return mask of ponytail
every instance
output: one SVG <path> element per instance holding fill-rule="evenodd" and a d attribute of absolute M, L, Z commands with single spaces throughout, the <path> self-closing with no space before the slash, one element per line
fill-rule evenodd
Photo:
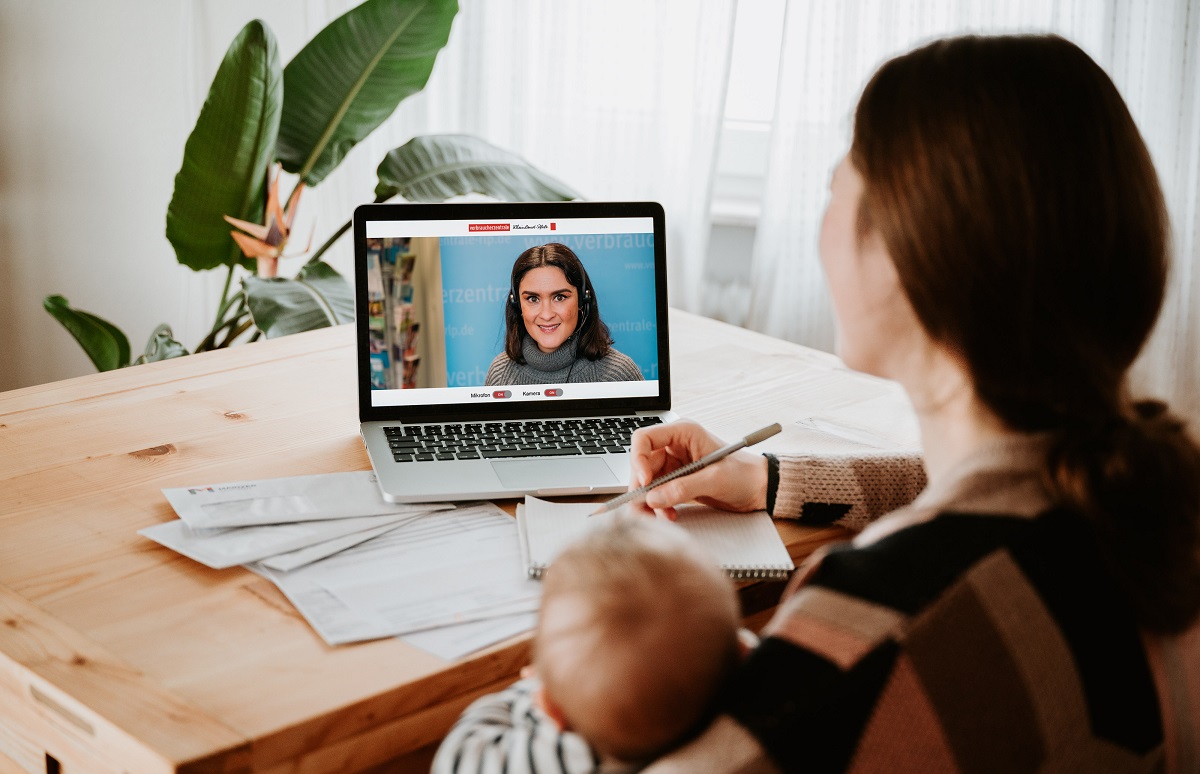
<path fill-rule="evenodd" d="M 1129 600 L 1142 626 L 1154 632 L 1177 633 L 1187 628 L 1200 612 L 1200 448 L 1187 432 L 1184 423 L 1169 413 L 1165 404 L 1155 400 L 1133 403 L 1126 412 L 1089 431 L 1076 429 L 1061 431 L 1047 458 L 1047 486 L 1059 503 L 1085 517 L 1093 527 L 1104 559 Z"/>

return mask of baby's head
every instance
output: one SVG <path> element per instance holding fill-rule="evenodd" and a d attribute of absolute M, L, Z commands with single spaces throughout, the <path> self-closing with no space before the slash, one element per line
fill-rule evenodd
<path fill-rule="evenodd" d="M 625 761 L 643 760 L 671 748 L 707 718 L 716 694 L 738 656 L 739 605 L 731 581 L 683 529 L 671 523 L 643 518 L 619 518 L 595 531 L 560 554 L 546 574 L 540 620 L 535 641 L 535 666 L 544 686 L 544 706 L 563 725 L 581 734 L 599 754 Z"/>

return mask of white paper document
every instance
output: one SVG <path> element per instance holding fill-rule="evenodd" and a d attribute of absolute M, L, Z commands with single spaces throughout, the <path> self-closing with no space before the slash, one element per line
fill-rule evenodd
<path fill-rule="evenodd" d="M 276 478 L 189 487 L 166 488 L 162 490 L 178 516 L 193 530 L 252 526 L 391 514 L 417 513 L 455 508 L 452 503 L 408 504 L 390 503 L 384 500 L 372 471 L 361 471 Z"/>
<path fill-rule="evenodd" d="M 367 541 L 423 515 L 424 514 L 409 514 L 396 521 L 327 540 L 292 551 L 271 556 L 261 560 L 261 564 L 271 569 L 286 572 L 333 555 L 351 547 Z"/>
<path fill-rule="evenodd" d="M 275 583 L 326 642 L 333 645 L 397 635 L 412 635 L 416 644 L 450 658 L 475 650 L 529 628 L 540 599 L 540 584 L 527 578 L 522 568 L 515 521 L 490 502 L 461 505 L 457 510 L 428 514 L 323 560 L 284 573 L 259 564 L 253 568 Z M 444 632 L 439 627 L 459 628 L 463 624 L 476 627 Z"/>
<path fill-rule="evenodd" d="M 530 612 L 451 626 L 437 628 L 405 635 L 402 640 L 447 660 L 454 660 L 535 628 L 538 613 Z"/>
<path fill-rule="evenodd" d="M 901 390 L 894 390 L 887 393 L 808 417 L 797 422 L 799 426 L 860 445 L 891 451 L 920 451 L 920 433 L 915 414 L 907 398 Z"/>
<path fill-rule="evenodd" d="M 224 569 L 312 546 L 369 529 L 386 526 L 390 527 L 400 522 L 413 519 L 421 514 L 387 514 L 378 516 L 368 516 L 240 528 L 193 530 L 182 520 L 175 520 L 139 530 L 139 534 L 207 566 L 216 569 Z"/>

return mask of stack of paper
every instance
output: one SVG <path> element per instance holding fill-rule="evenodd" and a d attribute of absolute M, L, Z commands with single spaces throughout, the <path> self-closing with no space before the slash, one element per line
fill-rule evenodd
<path fill-rule="evenodd" d="M 218 570 L 260 560 L 284 571 L 323 558 L 429 512 L 454 508 L 453 504 L 397 504 L 384 501 L 370 471 L 249 481 L 198 487 L 162 490 L 180 518 L 142 530 L 138 533 L 208 566 Z"/>
<path fill-rule="evenodd" d="M 456 658 L 533 627 L 541 588 L 523 574 L 514 521 L 493 504 L 399 504 L 384 502 L 371 472 L 293 477 L 163 490 L 180 519 L 140 530 L 140 534 L 217 570 L 241 564 L 274 582 L 330 645 L 401 635 L 410 642 L 448 659 Z"/>

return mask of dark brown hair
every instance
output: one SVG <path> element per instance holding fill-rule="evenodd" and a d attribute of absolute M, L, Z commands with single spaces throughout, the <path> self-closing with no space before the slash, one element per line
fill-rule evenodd
<path fill-rule="evenodd" d="M 1163 197 L 1149 153 L 1119 93 L 1104 71 L 1077 46 L 1057 36 L 956 37 L 936 42 L 885 63 L 866 86 L 857 109 L 850 159 L 865 180 L 858 229 L 876 231 L 884 241 L 917 317 L 931 337 L 964 359 L 979 398 L 1013 430 L 1053 433 L 1045 478 L 1060 504 L 1090 520 L 1107 559 L 1147 629 L 1182 631 L 1200 611 L 1200 449 L 1162 403 L 1131 401 L 1125 376 L 1153 328 L 1162 303 L 1169 264 L 1169 226 Z"/>
<path fill-rule="evenodd" d="M 602 358 L 610 352 L 612 341 L 609 330 L 601 319 L 596 295 L 581 261 L 571 249 L 560 243 L 548 243 L 529 248 L 519 256 L 512 266 L 510 292 L 505 308 L 505 352 L 512 361 L 521 364 L 526 362 L 522 352 L 523 340 L 527 334 L 521 312 L 519 293 L 521 279 L 532 269 L 548 266 L 556 267 L 562 270 L 567 280 L 575 288 L 580 310 L 573 337 L 577 342 L 577 356 L 592 361 Z"/>

